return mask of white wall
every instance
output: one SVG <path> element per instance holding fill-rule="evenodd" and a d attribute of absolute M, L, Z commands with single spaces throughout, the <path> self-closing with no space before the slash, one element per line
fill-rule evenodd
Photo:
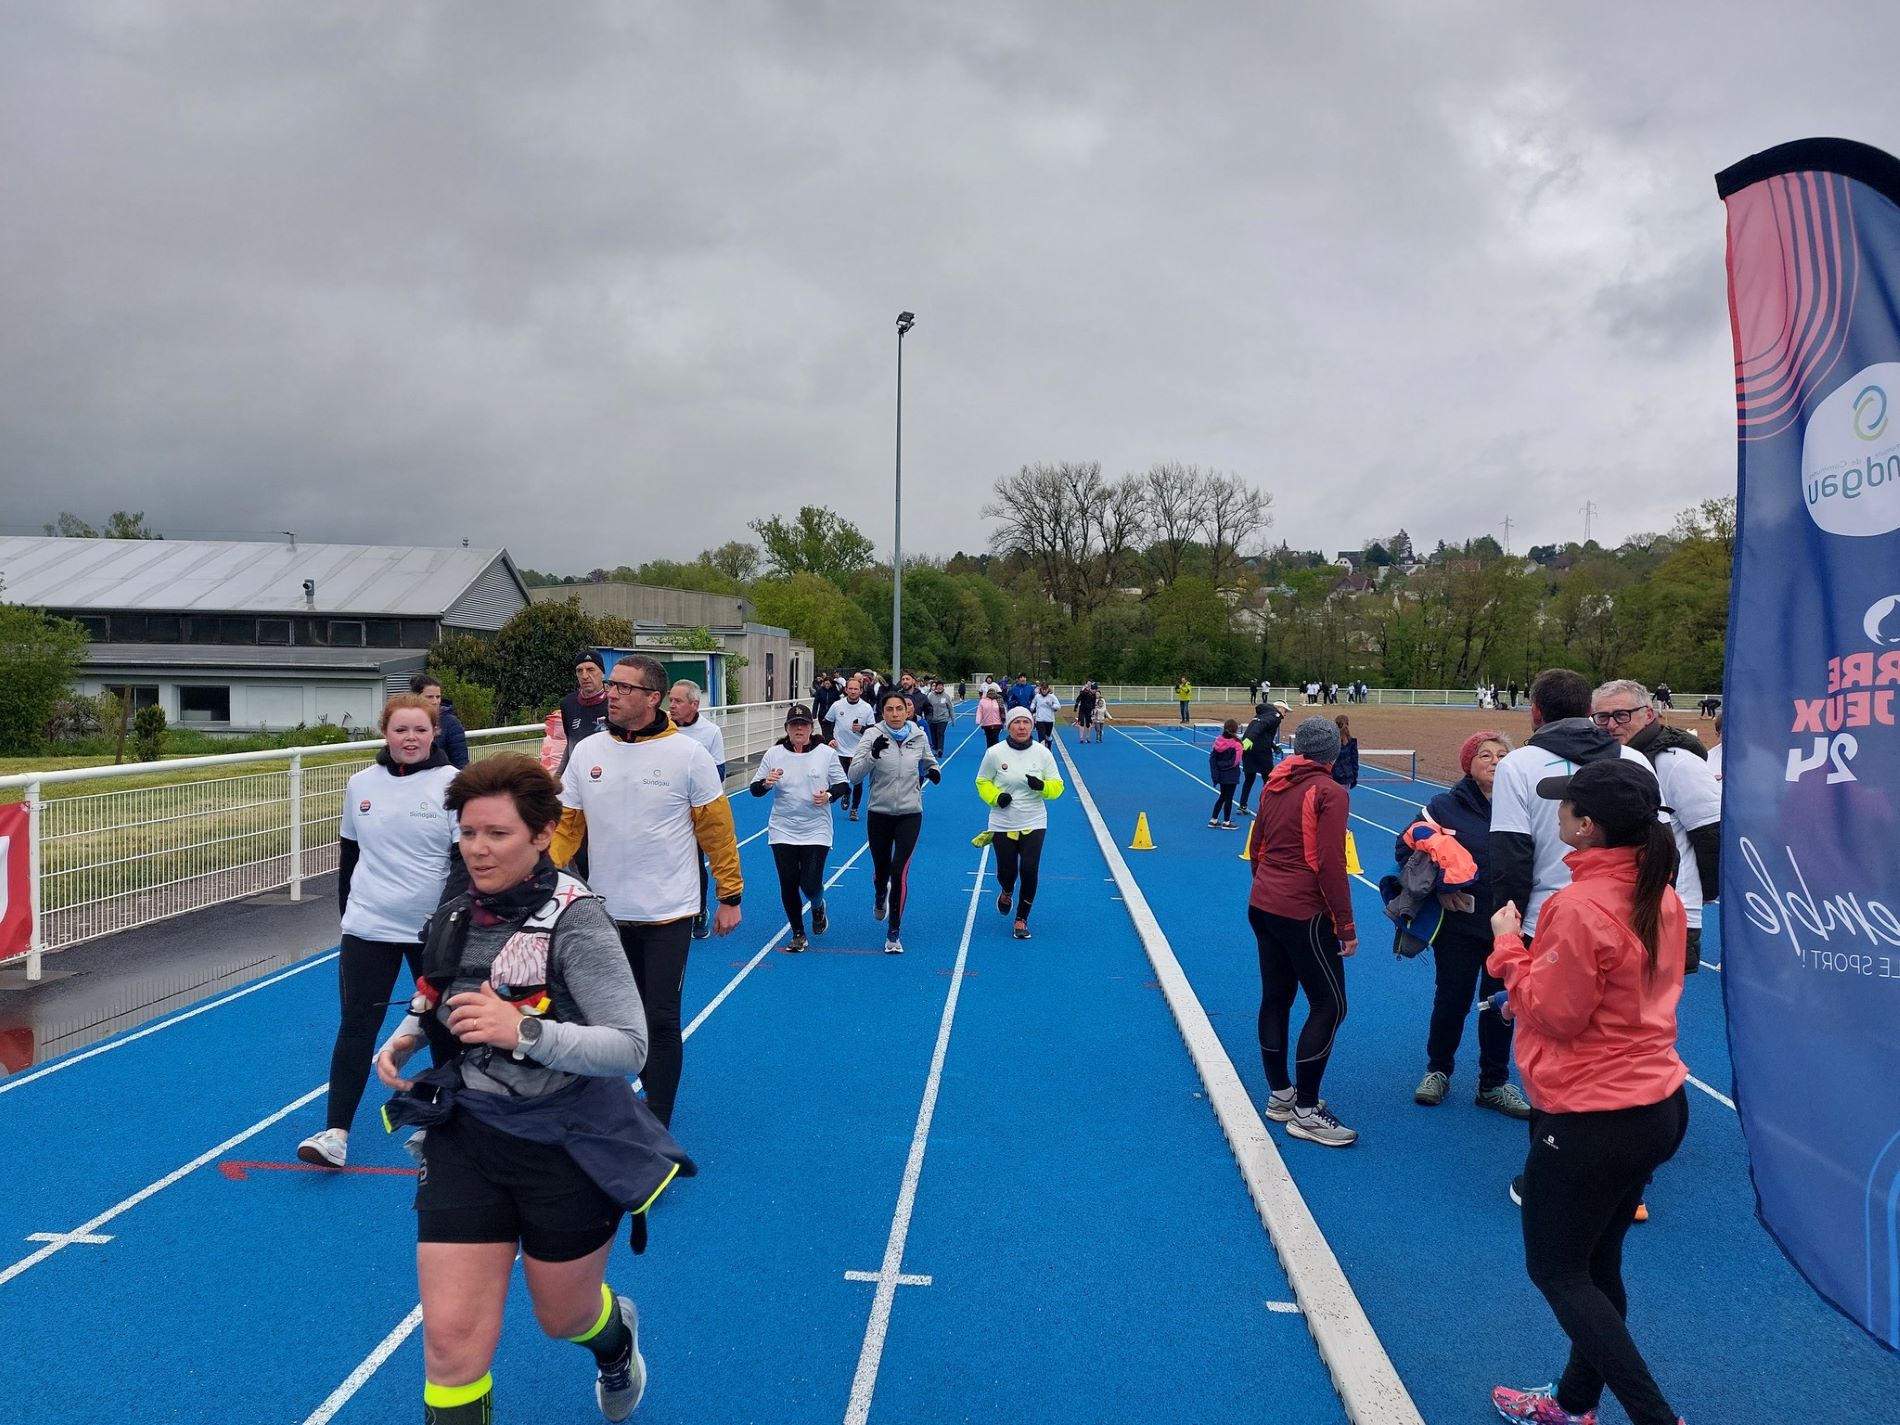
<path fill-rule="evenodd" d="M 313 726 L 325 718 L 334 725 L 347 726 L 373 733 L 386 697 L 383 680 L 376 676 L 300 681 L 281 678 L 248 678 L 236 674 L 228 676 L 134 673 L 107 679 L 94 676 L 76 681 L 76 690 L 90 697 L 125 684 L 159 687 L 159 706 L 164 709 L 168 723 L 213 729 L 285 731 L 301 723 Z M 229 724 L 185 722 L 181 715 L 181 686 L 229 686 L 231 718 Z"/>

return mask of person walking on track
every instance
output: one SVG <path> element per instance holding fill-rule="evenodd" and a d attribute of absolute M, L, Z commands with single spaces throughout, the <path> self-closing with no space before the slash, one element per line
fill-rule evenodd
<path fill-rule="evenodd" d="M 345 1166 L 352 1122 L 367 1084 L 376 1036 L 384 1020 L 394 986 L 405 963 L 414 974 L 420 933 L 439 902 L 456 858 L 456 823 L 443 801 L 456 770 L 439 744 L 431 705 L 418 695 L 391 697 L 380 715 L 385 744 L 374 764 L 352 775 L 345 789 L 339 835 L 338 899 L 341 916 L 338 979 L 341 1012 L 331 1058 L 325 1127 L 298 1145 L 298 1159 L 324 1168 Z"/>
<path fill-rule="evenodd" d="M 1277 741 L 1285 714 L 1291 710 L 1284 702 L 1274 701 L 1257 704 L 1253 718 L 1242 733 L 1244 782 L 1239 797 L 1241 813 L 1252 816 L 1251 792 L 1256 777 L 1264 781 L 1274 765 Z"/>
<path fill-rule="evenodd" d="M 1078 690 L 1074 703 L 1074 717 L 1078 732 L 1078 744 L 1094 740 L 1096 715 L 1101 698 L 1096 683 L 1091 679 Z"/>
<path fill-rule="evenodd" d="M 833 840 L 832 804 L 850 794 L 848 778 L 833 748 L 813 738 L 814 714 L 806 705 L 794 704 L 786 716 L 784 737 L 765 750 L 749 788 L 754 797 L 773 796 L 767 831 L 791 936 L 786 951 L 797 954 L 808 948 L 802 905 L 809 901 L 813 934 L 823 935 L 828 925 L 824 902 L 825 865 Z"/>
<path fill-rule="evenodd" d="M 531 758 L 504 753 L 459 772 L 446 790 L 447 811 L 459 817 L 470 888 L 435 911 L 419 954 L 418 993 L 408 1017 L 375 1056 L 379 1080 L 397 1094 L 383 1111 L 391 1126 L 426 1130 L 412 1140 L 423 1164 L 415 1195 L 425 1378 L 423 1419 L 434 1425 L 486 1425 L 492 1415 L 492 1370 L 517 1253 L 539 1325 L 548 1336 L 579 1345 L 594 1360 L 596 1402 L 607 1421 L 627 1420 L 647 1386 L 634 1303 L 605 1284 L 605 1265 L 622 1217 L 633 1211 L 635 1251 L 644 1246 L 645 1210 L 676 1174 L 692 1175 L 695 1167 L 635 1096 L 627 1078 L 642 1069 L 647 1041 L 642 1003 L 607 910 L 582 882 L 556 871 L 546 852 L 562 811 L 555 780 Z M 403 1066 L 426 1041 L 435 1066 L 407 1080 Z M 553 1383 L 536 1378 L 521 1394 L 540 1398 Z"/>
<path fill-rule="evenodd" d="M 1258 1033 L 1264 1069 L 1271 1093 L 1264 1113 L 1270 1120 L 1285 1123 L 1290 1135 L 1331 1147 L 1344 1147 L 1356 1142 L 1357 1133 L 1340 1122 L 1319 1096 L 1319 1087 L 1347 1008 L 1343 962 L 1357 951 L 1345 849 L 1350 793 L 1331 779 L 1330 768 L 1339 748 L 1338 729 L 1324 716 L 1311 716 L 1296 729 L 1293 752 L 1269 773 L 1249 842 L 1253 874 L 1247 914 L 1256 939 L 1262 988 Z M 1289 1069 L 1290 1016 L 1294 1000 L 1303 992 L 1310 1009 Z"/>
<path fill-rule="evenodd" d="M 871 704 L 863 699 L 864 683 L 861 676 L 854 674 L 846 681 L 844 695 L 825 716 L 831 730 L 827 739 L 844 765 L 849 766 L 857 751 L 864 733 L 877 721 L 877 713 Z M 849 821 L 857 822 L 863 797 L 863 787 L 855 781 L 848 802 Z"/>
<path fill-rule="evenodd" d="M 719 726 L 701 714 L 702 689 L 692 680 L 677 680 L 669 690 L 668 709 L 675 726 L 681 734 L 698 742 L 705 748 L 715 764 L 722 787 L 727 773 L 727 762 L 723 733 Z M 708 872 L 703 856 L 698 864 L 699 906 L 693 925 L 693 939 L 707 939 L 711 934 L 707 900 Z"/>
<path fill-rule="evenodd" d="M 1031 710 L 1033 715 L 1036 740 L 1047 747 L 1053 740 L 1056 722 L 1061 707 L 1060 700 L 1053 692 L 1048 680 L 1040 682 Z"/>
<path fill-rule="evenodd" d="M 651 1109 L 663 1124 L 670 1124 L 683 1066 L 680 1004 L 694 918 L 699 908 L 698 861 L 702 853 L 711 860 L 718 901 L 711 931 L 723 937 L 741 924 L 741 870 L 731 810 L 711 757 L 699 743 L 678 733 L 661 704 L 666 695 L 666 671 L 655 659 L 633 654 L 618 661 L 606 686 L 613 711 L 607 729 L 572 746 L 560 793 L 564 809 L 550 850 L 556 866 L 565 866 L 585 834 L 590 839 L 591 886 L 602 895 L 616 925 L 643 1004 L 647 1023 L 647 1062 L 642 1076 Z"/>
<path fill-rule="evenodd" d="M 600 656 L 592 650 L 585 650 L 575 659 L 576 691 L 563 698 L 559 709 L 565 734 L 567 756 L 580 740 L 603 729 L 607 725 L 610 709 L 604 685 L 605 674 Z M 560 770 L 565 771 L 565 760 Z"/>
<path fill-rule="evenodd" d="M 1047 831 L 1047 802 L 1058 798 L 1065 788 L 1050 746 L 1033 739 L 1033 716 L 1020 708 L 1011 711 L 1007 738 L 987 750 L 975 778 L 979 795 L 990 808 L 988 828 L 996 854 L 999 893 L 996 904 L 1000 914 L 1015 912 L 1013 935 L 1018 940 L 1030 940 L 1029 917 L 1038 887 L 1040 859 Z"/>
<path fill-rule="evenodd" d="M 1210 777 L 1216 788 L 1217 796 L 1207 825 L 1211 828 L 1235 829 L 1234 802 L 1236 788 L 1240 780 L 1245 748 L 1238 735 L 1239 729 L 1236 719 L 1227 719 L 1211 748 L 1209 756 Z"/>
<path fill-rule="evenodd" d="M 901 925 L 907 890 L 908 867 L 922 827 L 922 783 L 940 781 L 939 764 L 926 734 L 911 718 L 912 702 L 901 690 L 894 688 L 886 691 L 881 704 L 882 718 L 873 730 L 865 734 L 847 772 L 852 784 L 870 783 L 867 838 L 873 861 L 874 920 L 887 921 L 885 954 L 902 954 Z"/>
<path fill-rule="evenodd" d="M 927 693 L 930 712 L 927 724 L 933 750 L 941 760 L 944 754 L 945 742 L 948 730 L 955 719 L 954 703 L 940 678 L 933 681 Z"/>
<path fill-rule="evenodd" d="M 976 721 L 986 740 L 986 746 L 994 746 L 999 739 L 1004 721 L 1004 709 L 1001 690 L 987 688 L 979 699 L 975 716 Z"/>
<path fill-rule="evenodd" d="M 1687 941 L 1684 905 L 1672 885 L 1679 857 L 1673 831 L 1660 820 L 1661 792 L 1647 767 L 1604 758 L 1536 783 L 1537 796 L 1557 803 L 1572 879 L 1544 900 L 1533 945 L 1525 946 L 1517 906 L 1508 902 L 1495 913 L 1489 968 L 1507 986 L 1502 1012 L 1517 1022 L 1515 1054 L 1532 1102 L 1529 1154 L 1518 1184 L 1526 1267 L 1572 1345 L 1565 1370 L 1555 1384 L 1527 1389 L 1495 1387 L 1492 1400 L 1503 1417 L 1552 1425 L 1592 1423 L 1606 1387 L 1636 1425 L 1680 1425 L 1628 1330 L 1622 1247 L 1651 1174 L 1678 1151 L 1688 1128 L 1687 1070 L 1676 1050 Z"/>

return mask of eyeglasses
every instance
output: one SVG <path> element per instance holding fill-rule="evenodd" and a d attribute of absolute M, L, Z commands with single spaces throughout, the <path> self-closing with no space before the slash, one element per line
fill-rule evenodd
<path fill-rule="evenodd" d="M 662 690 L 643 685 L 626 683 L 608 679 L 605 686 L 610 692 L 617 691 L 627 695 L 636 692 L 644 692 L 658 695 Z"/>
<path fill-rule="evenodd" d="M 1607 728 L 1613 725 L 1621 726 L 1629 723 L 1634 715 L 1640 708 L 1608 710 L 1591 714 L 1592 720 L 1600 728 Z"/>

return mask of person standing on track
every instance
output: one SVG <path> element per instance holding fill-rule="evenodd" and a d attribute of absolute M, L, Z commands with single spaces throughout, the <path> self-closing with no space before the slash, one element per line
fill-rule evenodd
<path fill-rule="evenodd" d="M 1004 706 L 1000 689 L 988 689 L 979 699 L 976 714 L 976 721 L 986 740 L 986 746 L 993 747 L 999 739 L 1004 720 Z"/>
<path fill-rule="evenodd" d="M 865 734 L 847 772 L 854 785 L 870 781 L 867 838 L 873 861 L 874 919 L 887 922 L 885 954 L 902 954 L 901 923 L 907 892 L 908 866 L 921 830 L 922 782 L 940 782 L 939 762 L 920 728 L 911 719 L 911 701 L 897 688 L 888 689 L 881 704 L 882 718 L 874 730 Z"/>
<path fill-rule="evenodd" d="M 641 1070 L 647 1049 L 642 1004 L 607 911 L 583 883 L 556 871 L 546 852 L 562 811 L 555 781 L 529 757 L 504 753 L 459 772 L 447 788 L 447 810 L 459 818 L 471 890 L 445 903 L 430 919 L 412 1012 L 376 1055 L 378 1077 L 397 1094 L 383 1112 L 391 1125 L 425 1128 L 415 1142 L 423 1164 L 415 1196 L 425 1372 L 424 1419 L 432 1425 L 486 1425 L 492 1414 L 492 1371 L 517 1251 L 538 1323 L 548 1336 L 580 1345 L 595 1360 L 597 1404 L 607 1421 L 624 1421 L 647 1385 L 634 1303 L 604 1283 L 605 1263 L 624 1212 L 642 1213 L 676 1173 L 693 1174 L 693 1164 L 635 1098 L 627 1077 Z M 412 1081 L 402 1076 L 404 1064 L 427 1041 L 435 1066 Z M 644 1217 L 636 1217 L 635 1248 L 643 1244 Z"/>
<path fill-rule="evenodd" d="M 555 865 L 564 866 L 590 831 L 591 886 L 602 895 L 613 918 L 644 1007 L 647 1027 L 647 1063 L 642 1075 L 650 1107 L 662 1124 L 670 1124 L 683 1066 L 680 1006 L 693 922 L 699 906 L 697 868 L 701 853 L 711 860 L 719 902 L 711 932 L 722 937 L 740 926 L 742 878 L 731 809 L 711 758 L 699 743 L 678 733 L 661 704 L 666 695 L 666 670 L 650 656 L 630 655 L 618 661 L 606 688 L 614 712 L 606 729 L 572 746 L 560 793 L 564 809 L 550 850 Z"/>
<path fill-rule="evenodd" d="M 1233 819 L 1235 791 L 1241 776 L 1241 763 L 1246 751 L 1238 735 L 1239 730 L 1237 720 L 1229 719 L 1222 725 L 1221 734 L 1215 740 L 1209 754 L 1210 777 L 1216 787 L 1217 795 L 1208 823 L 1209 828 L 1235 829 L 1236 824 Z"/>
<path fill-rule="evenodd" d="M 339 838 L 338 900 L 342 923 L 337 974 L 341 1012 L 331 1057 L 325 1128 L 301 1141 L 296 1152 L 300 1161 L 329 1168 L 345 1166 L 352 1122 L 367 1084 L 376 1036 L 384 1021 L 394 986 L 405 963 L 414 974 L 420 934 L 437 905 L 457 858 L 455 818 L 444 808 L 444 796 L 457 771 L 439 746 L 432 708 L 422 697 L 409 695 L 390 698 L 380 716 L 385 742 L 373 765 L 350 776 L 344 793 Z"/>
<path fill-rule="evenodd" d="M 1056 720 L 1060 711 L 1060 700 L 1053 692 L 1049 682 L 1045 679 L 1040 684 L 1031 708 L 1037 741 L 1046 746 L 1053 742 Z"/>
<path fill-rule="evenodd" d="M 1244 780 L 1240 796 L 1241 814 L 1255 815 L 1251 802 L 1251 790 L 1257 776 L 1263 781 L 1273 769 L 1277 748 L 1277 741 L 1284 717 L 1291 709 L 1285 702 L 1277 701 L 1258 703 L 1254 717 L 1242 734 Z"/>
<path fill-rule="evenodd" d="M 1348 716 L 1342 714 L 1336 716 L 1334 720 L 1341 741 L 1340 751 L 1332 766 L 1331 773 L 1335 781 L 1350 790 L 1356 787 L 1359 779 L 1359 743 L 1351 734 Z"/>
<path fill-rule="evenodd" d="M 786 716 L 784 737 L 764 752 L 749 789 L 754 797 L 773 796 L 767 831 L 791 936 L 785 949 L 792 954 L 807 950 L 802 903 L 809 900 L 813 935 L 822 935 L 829 926 L 824 903 L 825 863 L 834 838 L 831 804 L 849 795 L 848 777 L 834 750 L 813 737 L 813 712 L 808 706 L 794 705 Z"/>
<path fill-rule="evenodd" d="M 727 774 L 727 762 L 723 733 L 719 726 L 701 715 L 702 689 L 692 680 L 678 680 L 670 688 L 668 702 L 669 713 L 678 731 L 704 747 L 715 764 L 722 788 Z M 693 940 L 705 940 L 711 935 L 707 901 L 708 873 L 703 856 L 699 863 L 699 908 L 693 924 Z"/>
<path fill-rule="evenodd" d="M 877 720 L 877 714 L 871 703 L 863 701 L 864 682 L 858 674 L 846 680 L 844 695 L 825 716 L 831 728 L 828 741 L 844 765 L 849 766 L 859 747 L 864 734 Z M 848 802 L 849 821 L 858 822 L 863 796 L 863 786 L 855 780 Z"/>
<path fill-rule="evenodd" d="M 1262 990 L 1257 1033 L 1270 1094 L 1264 1113 L 1269 1120 L 1286 1123 L 1288 1134 L 1334 1148 L 1355 1143 L 1357 1132 L 1343 1125 L 1318 1095 L 1321 1081 L 1347 1007 L 1343 962 L 1357 951 L 1345 849 L 1350 794 L 1331 779 L 1330 766 L 1339 748 L 1337 728 L 1324 716 L 1311 716 L 1296 729 L 1293 752 L 1268 774 L 1259 812 L 1248 841 L 1253 873 L 1247 914 L 1257 943 Z M 1288 1051 L 1291 1007 L 1302 991 L 1310 1007 L 1290 1073 Z"/>
<path fill-rule="evenodd" d="M 1010 711 L 1007 739 L 986 750 L 975 780 L 980 797 L 991 808 L 988 827 L 996 853 L 999 894 L 996 902 L 999 913 L 1009 914 L 1014 900 L 1014 939 L 1031 939 L 1028 921 L 1039 882 L 1039 866 L 1047 825 L 1046 803 L 1060 796 L 1064 788 L 1054 756 L 1046 744 L 1033 740 L 1033 717 L 1021 708 Z"/>
<path fill-rule="evenodd" d="M 1182 725 L 1188 725 L 1190 721 L 1190 703 L 1194 689 L 1184 673 L 1178 680 L 1174 693 L 1179 706 L 1179 720 Z"/>
<path fill-rule="evenodd" d="M 1495 914 L 1489 968 L 1508 988 L 1500 1011 L 1517 1021 L 1516 1057 L 1531 1097 L 1530 1148 L 1519 1186 L 1526 1267 L 1572 1345 L 1564 1374 L 1553 1386 L 1493 1389 L 1492 1401 L 1504 1418 L 1558 1425 L 1593 1423 L 1606 1386 L 1636 1425 L 1679 1425 L 1630 1333 L 1621 1267 L 1623 1244 L 1650 1176 L 1679 1149 L 1688 1128 L 1687 1070 L 1675 1049 L 1687 943 L 1683 905 L 1672 886 L 1678 856 L 1672 830 L 1659 819 L 1662 794 L 1649 770 L 1607 758 L 1537 782 L 1537 795 L 1556 803 L 1573 879 L 1544 902 L 1533 947 L 1525 946 L 1517 907 L 1507 902 Z"/>

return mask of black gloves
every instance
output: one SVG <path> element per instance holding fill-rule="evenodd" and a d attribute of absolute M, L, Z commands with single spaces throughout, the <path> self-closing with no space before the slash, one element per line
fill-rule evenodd
<path fill-rule="evenodd" d="M 1006 808 L 1011 804 L 1012 798 L 1011 794 L 1006 792 L 999 792 L 994 805 L 999 809 Z"/>
<path fill-rule="evenodd" d="M 932 766 L 925 771 L 925 776 L 926 780 L 933 784 L 938 784 L 941 780 L 941 774 L 939 768 Z"/>
<path fill-rule="evenodd" d="M 1044 780 L 1034 775 L 1028 775 L 1025 779 L 1028 787 L 1032 790 L 1038 792 L 1042 791 L 1044 787 Z"/>
<path fill-rule="evenodd" d="M 872 743 L 871 755 L 874 761 L 881 757 L 881 752 L 891 745 L 890 739 L 884 733 L 879 733 Z"/>

